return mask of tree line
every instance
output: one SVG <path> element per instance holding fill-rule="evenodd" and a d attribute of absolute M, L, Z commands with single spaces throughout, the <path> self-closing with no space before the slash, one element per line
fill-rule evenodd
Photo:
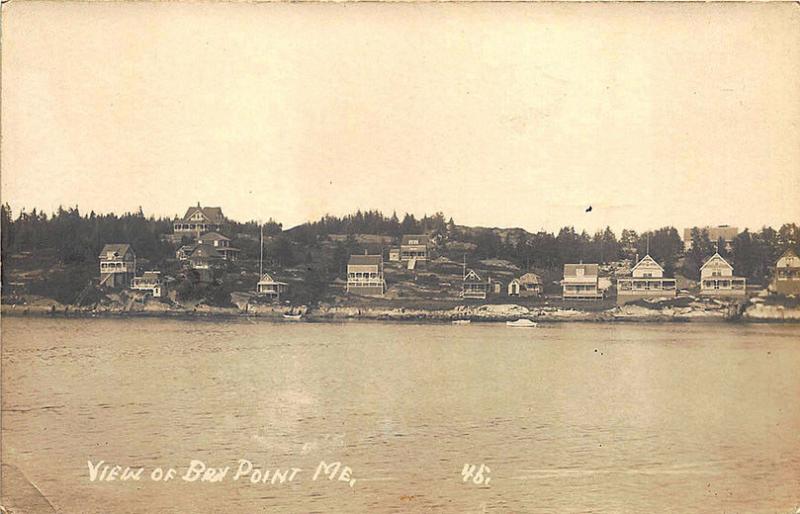
<path fill-rule="evenodd" d="M 693 229 L 691 249 L 684 252 L 684 243 L 675 227 L 665 227 L 640 233 L 630 229 L 621 230 L 619 236 L 609 227 L 591 234 L 566 226 L 555 232 L 472 228 L 460 226 L 440 212 L 418 218 L 408 212 L 400 218 L 395 212 L 388 216 L 377 210 L 360 211 L 340 217 L 329 215 L 285 231 L 279 222 L 271 220 L 264 224 L 266 258 L 281 266 L 310 262 L 315 249 L 332 234 L 366 234 L 399 237 L 403 234 L 426 233 L 444 250 L 449 242 L 471 243 L 475 248 L 469 253 L 472 259 L 506 259 L 524 269 L 559 269 L 566 263 L 586 262 L 609 263 L 624 260 L 634 261 L 648 253 L 662 265 L 670 276 L 677 272 L 696 280 L 703 262 L 716 251 L 731 261 L 737 274 L 762 283 L 769 277 L 770 268 L 785 249 L 791 246 L 800 252 L 800 229 L 796 223 L 786 223 L 778 229 L 767 227 L 752 232 L 746 229 L 736 236 L 729 249 L 724 241 L 711 241 L 706 230 Z M 7 204 L 0 208 L 3 262 L 9 253 L 30 252 L 47 249 L 54 251 L 60 261 L 66 264 L 96 260 L 103 245 L 109 242 L 126 242 L 132 244 L 138 256 L 157 263 L 174 256 L 174 247 L 160 237 L 172 232 L 172 221 L 167 218 L 146 217 L 140 208 L 137 212 L 121 214 L 82 214 L 78 207 L 60 208 L 50 215 L 35 209 L 29 212 L 22 209 L 15 218 Z M 258 258 L 261 226 L 255 221 L 240 223 L 231 220 L 226 230 L 242 250 L 242 258 Z M 335 245 L 334 263 L 345 263 L 349 253 L 360 252 L 361 248 L 351 239 Z"/>

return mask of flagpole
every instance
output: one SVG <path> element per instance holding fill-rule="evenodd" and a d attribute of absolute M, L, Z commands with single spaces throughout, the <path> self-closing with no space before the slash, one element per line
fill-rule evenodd
<path fill-rule="evenodd" d="M 260 258 L 259 277 L 260 281 L 263 276 L 263 224 L 259 223 L 260 225 Z"/>

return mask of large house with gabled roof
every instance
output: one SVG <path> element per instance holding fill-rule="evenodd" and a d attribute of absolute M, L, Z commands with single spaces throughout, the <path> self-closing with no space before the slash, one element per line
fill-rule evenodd
<path fill-rule="evenodd" d="M 135 275 L 136 267 L 136 257 L 132 247 L 128 244 L 117 244 L 113 243 L 105 245 L 99 255 L 100 286 L 110 287 L 114 288 L 119 287 L 127 287 Z"/>
<path fill-rule="evenodd" d="M 365 255 L 351 255 L 347 265 L 347 277 L 346 292 L 366 296 L 381 296 L 385 293 L 386 285 L 384 277 L 383 262 L 383 255 Z"/>
<path fill-rule="evenodd" d="M 772 288 L 776 293 L 786 295 L 800 295 L 800 259 L 797 254 L 792 248 L 788 248 L 777 261 L 772 284 Z"/>
<path fill-rule="evenodd" d="M 675 278 L 664 278 L 664 269 L 648 253 L 632 269 L 630 278 L 626 277 L 617 279 L 617 303 L 622 304 L 644 298 L 671 298 L 676 296 L 677 291 Z"/>
<path fill-rule="evenodd" d="M 201 234 L 212 231 L 219 231 L 224 224 L 226 220 L 220 207 L 202 207 L 199 202 L 196 207 L 189 207 L 182 218 L 173 220 L 173 230 L 176 235 L 181 235 L 198 236 Z"/>
<path fill-rule="evenodd" d="M 737 277 L 733 275 L 733 266 L 729 263 L 717 252 L 704 263 L 700 270 L 701 275 L 700 280 L 700 295 L 710 297 L 744 297 L 746 294 L 746 279 L 742 277 Z"/>
<path fill-rule="evenodd" d="M 413 235 L 413 234 L 402 235 L 400 247 L 400 260 L 404 262 L 413 260 L 416 261 L 428 261 L 428 247 L 430 239 L 428 235 L 422 234 Z"/>
<path fill-rule="evenodd" d="M 603 292 L 599 286 L 599 265 L 595 263 L 587 264 L 580 263 L 578 264 L 564 264 L 564 277 L 562 281 L 562 298 L 573 300 L 597 300 L 603 298 Z"/>

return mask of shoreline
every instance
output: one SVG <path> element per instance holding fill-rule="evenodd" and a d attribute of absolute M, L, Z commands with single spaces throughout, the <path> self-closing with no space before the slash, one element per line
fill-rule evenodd
<path fill-rule="evenodd" d="M 737 323 L 800 323 L 800 309 L 777 305 L 749 304 L 740 312 L 725 308 L 650 309 L 636 306 L 623 306 L 601 311 L 555 308 L 540 308 L 530 309 L 514 304 L 484 305 L 476 307 L 460 306 L 450 309 L 375 308 L 350 306 L 289 307 L 269 306 L 250 306 L 243 308 L 206 307 L 191 309 L 178 309 L 166 306 L 160 309 L 82 308 L 54 304 L 12 305 L 2 304 L 0 308 L 0 315 L 14 317 L 97 319 L 163 319 L 220 321 L 225 320 L 241 320 L 295 323 L 299 321 L 308 322 L 332 322 L 357 321 L 427 323 L 440 324 L 464 319 L 474 323 L 494 323 L 526 319 L 544 323 L 578 322 L 583 323 L 695 323 L 714 322 Z M 301 320 L 286 320 L 284 314 L 302 314 Z"/>

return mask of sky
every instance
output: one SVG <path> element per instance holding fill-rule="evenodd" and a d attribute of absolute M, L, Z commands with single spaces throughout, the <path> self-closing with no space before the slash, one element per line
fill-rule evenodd
<path fill-rule="evenodd" d="M 1 196 L 17 212 L 21 207 L 53 210 L 60 205 L 78 205 L 84 211 L 124 213 L 142 207 L 146 214 L 173 216 L 198 203 L 222 207 L 226 215 L 239 221 L 276 219 L 288 227 L 329 214 L 341 215 L 363 209 L 431 214 L 439 210 L 459 224 L 553 230 L 568 224 L 584 230 L 728 224 L 750 228 L 800 221 L 800 9 L 796 4 L 423 4 L 57 3 L 16 1 L 3 4 Z"/>

